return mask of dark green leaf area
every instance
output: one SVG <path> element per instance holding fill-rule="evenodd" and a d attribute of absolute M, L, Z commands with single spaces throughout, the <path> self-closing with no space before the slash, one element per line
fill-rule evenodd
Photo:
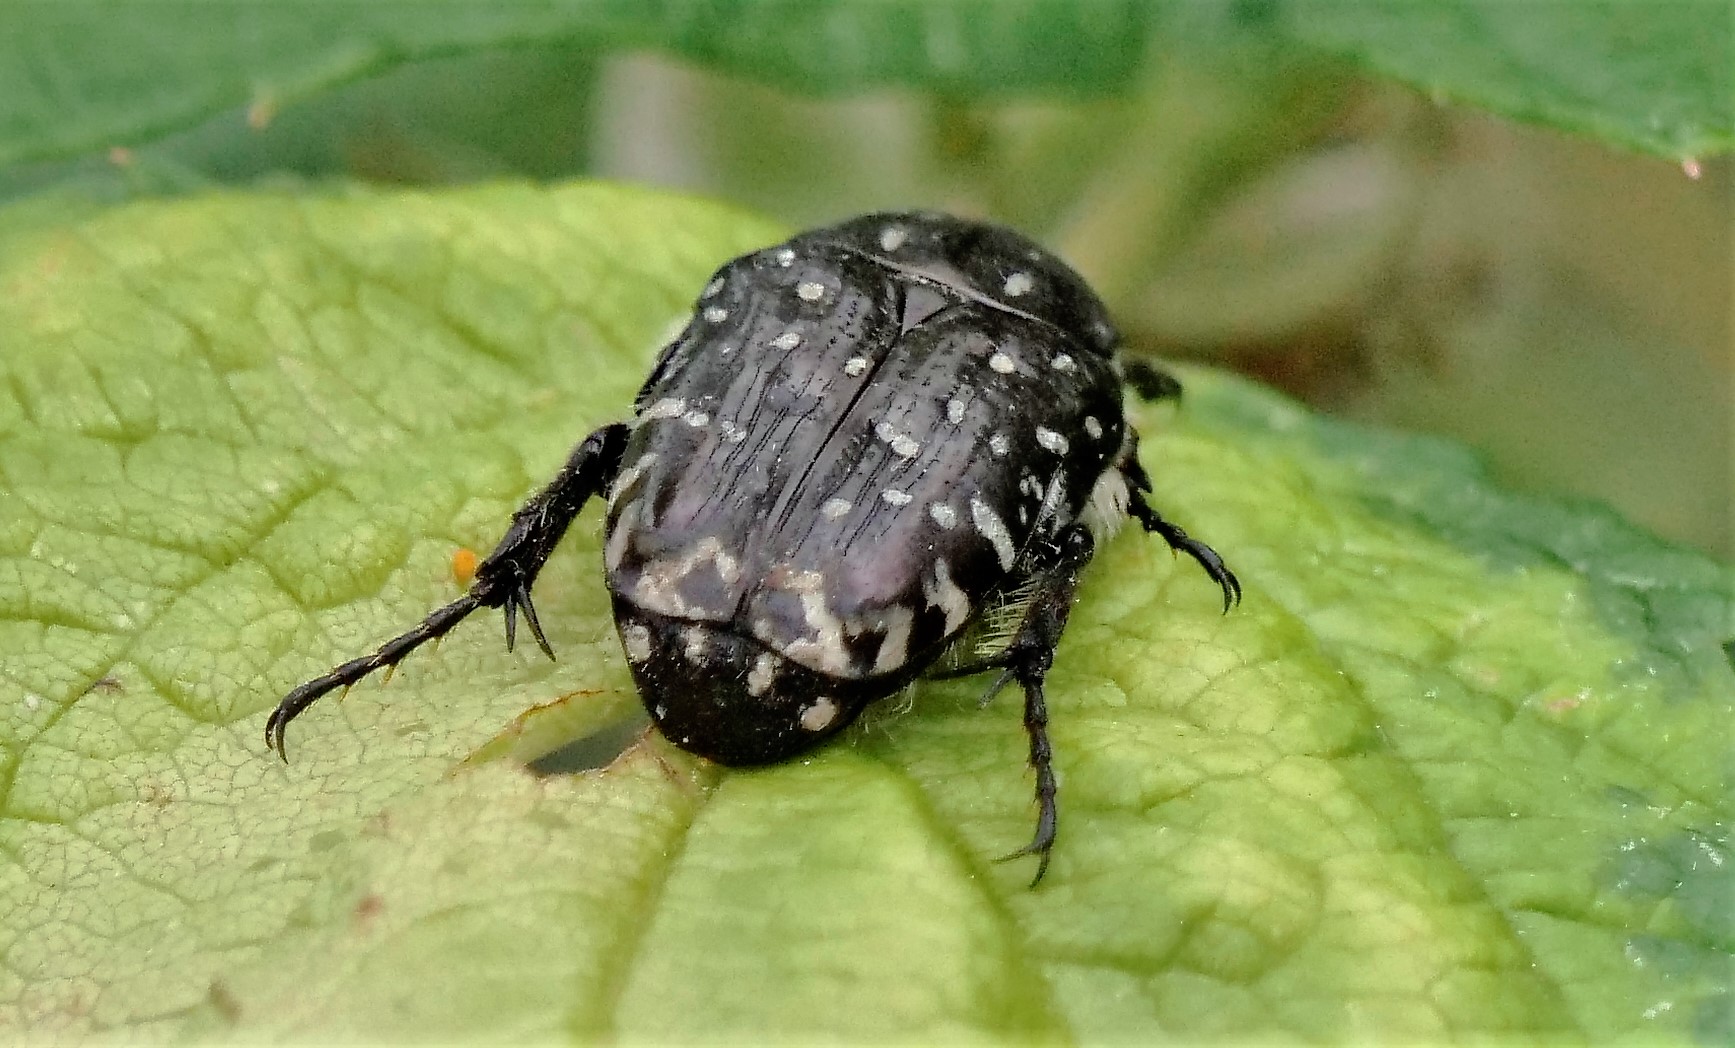
<path fill-rule="evenodd" d="M 275 7 L 249 3 L 173 0 L 139 11 L 111 4 L 22 4 L 12 12 L 0 50 L 0 166 L 97 154 L 116 145 L 140 145 L 212 121 L 263 133 L 281 110 L 340 85 L 436 59 L 525 55 L 524 62 L 545 67 L 549 91 L 581 91 L 594 61 L 623 51 L 651 50 L 807 95 L 842 94 L 899 86 L 957 97 L 1093 97 L 1124 91 L 1146 71 L 1174 59 L 1245 47 L 1342 58 L 1357 69 L 1399 80 L 1439 98 L 1669 158 L 1702 157 L 1728 150 L 1735 139 L 1735 30 L 1718 0 L 1606 1 L 1542 4 L 1487 0 L 1264 0 L 1153 5 L 1137 0 L 830 0 L 717 0 L 655 4 L 626 0 L 550 5 L 446 5 L 414 9 L 351 4 Z M 544 99 L 498 94 L 509 110 L 450 155 L 422 163 L 431 174 L 460 175 L 479 153 L 524 156 L 540 174 L 545 162 L 507 128 L 545 119 Z M 219 172 L 247 169 L 255 149 L 243 140 L 207 156 L 199 143 L 173 161 Z M 290 166 L 318 140 L 304 127 L 290 133 L 280 155 Z"/>

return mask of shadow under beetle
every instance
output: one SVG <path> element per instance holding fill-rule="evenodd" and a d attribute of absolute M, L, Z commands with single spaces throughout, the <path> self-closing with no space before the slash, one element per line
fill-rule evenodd
<path fill-rule="evenodd" d="M 617 628 L 644 706 L 674 745 L 729 766 L 778 762 L 816 746 L 916 678 L 998 671 L 985 701 L 1013 680 L 1021 686 L 1039 814 L 1034 838 L 1011 856 L 1036 855 L 1041 880 L 1056 836 L 1056 795 L 1043 686 L 1084 569 L 1097 547 L 1128 515 L 1198 562 L 1223 590 L 1225 612 L 1240 596 L 1239 582 L 1214 551 L 1165 520 L 1144 500 L 1151 483 L 1136 457 L 1138 437 L 1122 415 L 1123 384 L 1157 397 L 1179 394 L 1175 380 L 1146 366 L 1123 370 L 1115 355 L 1118 337 L 1101 302 L 1069 267 L 1024 237 L 1004 229 L 930 213 L 869 214 L 727 262 L 702 291 L 690 323 L 663 351 L 634 402 L 632 419 L 603 426 L 580 442 L 553 481 L 516 512 L 503 540 L 479 565 L 470 591 L 398 638 L 289 692 L 268 719 L 265 739 L 283 756 L 286 726 L 322 695 L 393 665 L 479 608 L 502 608 L 509 651 L 521 612 L 534 640 L 553 657 L 529 596 L 537 574 L 587 500 L 607 498 L 604 562 Z M 990 608 L 1016 605 L 1010 641 L 996 654 L 936 672 L 940 657 Z"/>

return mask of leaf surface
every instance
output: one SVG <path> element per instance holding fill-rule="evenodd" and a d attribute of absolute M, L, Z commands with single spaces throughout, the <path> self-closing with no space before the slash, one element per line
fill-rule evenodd
<path fill-rule="evenodd" d="M 1093 564 L 1049 685 L 1063 831 L 1047 881 L 1028 891 L 1029 863 L 992 861 L 1028 838 L 1033 816 L 1018 702 L 976 708 L 981 680 L 924 685 L 808 760 L 725 774 L 644 736 L 604 771 L 535 775 L 514 758 L 620 722 L 637 704 L 609 621 L 595 509 L 580 519 L 536 591 L 559 662 L 503 650 L 497 622 L 473 620 L 395 675 L 321 702 L 291 728 L 288 767 L 265 752 L 264 713 L 295 683 L 394 634 L 455 593 L 453 552 L 488 549 L 516 505 L 591 427 L 621 416 L 654 351 L 718 263 L 783 232 L 722 206 L 616 187 L 577 185 L 421 193 L 233 194 L 0 224 L 0 866 L 0 1027 L 30 1037 L 691 1041 L 759 1038 L 954 1041 L 1493 1037 L 1727 1039 L 1730 863 L 1731 572 L 1584 507 L 1502 493 L 1461 450 L 1319 418 L 1238 380 L 1189 370 L 1184 406 L 1138 409 L 1159 508 L 1222 551 L 1248 587 L 1244 605 L 1223 617 L 1210 582 L 1152 538 L 1125 532 Z"/>
<path fill-rule="evenodd" d="M 170 0 L 142 9 L 111 3 L 53 4 L 27 1 L 11 5 L 0 47 L 0 165 L 77 156 L 147 142 L 222 114 L 247 110 L 249 123 L 263 127 L 277 110 L 327 88 L 432 57 L 567 44 L 586 57 L 646 48 L 807 94 L 832 94 L 901 86 L 958 96 L 1021 94 L 1088 98 L 1122 90 L 1153 60 L 1253 41 L 1297 51 L 1332 54 L 1445 99 L 1674 159 L 1726 152 L 1735 140 L 1735 25 L 1719 0 L 1590 0 L 1569 4 L 1474 0 L 1265 0 L 1259 3 L 1148 3 L 1143 0 L 848 0 L 733 0 L 655 4 L 624 0 L 547 4 L 387 6 L 353 2 L 268 6 L 236 0 Z"/>

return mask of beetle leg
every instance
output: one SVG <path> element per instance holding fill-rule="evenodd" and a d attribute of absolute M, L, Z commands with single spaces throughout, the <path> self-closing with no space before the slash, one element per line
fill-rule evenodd
<path fill-rule="evenodd" d="M 371 673 L 394 667 L 420 645 L 440 638 L 479 607 L 504 607 L 508 650 L 514 645 L 517 610 L 522 610 L 537 642 L 550 658 L 554 657 L 530 602 L 529 591 L 534 579 L 584 503 L 613 482 L 629 432 L 625 425 L 616 423 L 594 431 L 576 447 L 554 480 L 516 512 L 507 533 L 492 553 L 479 565 L 470 591 L 435 611 L 414 628 L 384 644 L 372 654 L 348 661 L 287 693 L 270 715 L 265 728 L 266 743 L 286 761 L 285 736 L 287 725 L 323 695 L 340 688 L 348 688 Z"/>
<path fill-rule="evenodd" d="M 1142 492 L 1149 489 L 1147 480 L 1135 460 L 1127 471 L 1130 479 L 1128 511 L 1147 531 L 1157 533 L 1176 551 L 1185 553 L 1195 560 L 1220 587 L 1223 593 L 1225 615 L 1241 598 L 1241 586 L 1236 576 L 1210 546 L 1189 536 L 1182 528 L 1165 520 L 1146 501 Z"/>
<path fill-rule="evenodd" d="M 467 593 L 457 600 L 433 612 L 414 628 L 387 642 L 373 653 L 345 662 L 327 673 L 304 683 L 285 695 L 268 718 L 265 729 L 265 741 L 286 763 L 285 732 L 288 724 L 319 698 L 334 690 L 347 689 L 366 676 L 380 669 L 390 669 L 420 645 L 442 636 L 480 606 L 474 594 Z"/>
<path fill-rule="evenodd" d="M 1025 696 L 1024 723 L 1030 742 L 1030 763 L 1036 774 L 1036 796 L 1039 812 L 1036 832 L 1029 843 L 1002 857 L 1001 862 L 1033 854 L 1038 856 L 1037 870 L 1030 884 L 1033 889 L 1042 879 L 1046 871 L 1057 832 L 1057 784 L 1052 766 L 1052 752 L 1047 730 L 1048 718 L 1041 676 L 1030 677 L 1019 673 Z"/>
<path fill-rule="evenodd" d="M 1158 401 L 1168 399 L 1179 399 L 1182 393 L 1182 387 L 1179 381 L 1166 372 L 1142 360 L 1125 360 L 1123 367 L 1125 382 L 1145 401 Z"/>
<path fill-rule="evenodd" d="M 617 423 L 597 429 L 578 445 L 552 481 L 515 512 L 507 532 L 493 551 L 479 563 L 471 591 L 483 607 L 503 607 L 508 651 L 515 647 L 517 613 L 522 610 L 535 641 L 550 658 L 554 658 L 528 594 L 538 573 L 586 501 L 604 491 L 616 475 L 629 433 L 627 425 Z"/>
<path fill-rule="evenodd" d="M 1048 565 L 1038 569 L 1036 586 L 1024 617 L 1006 650 L 994 660 L 1003 670 L 983 700 L 989 699 L 1004 685 L 1016 679 L 1025 694 L 1024 725 L 1029 737 L 1029 762 L 1036 775 L 1036 796 L 1039 812 L 1036 833 L 1030 842 L 1002 859 L 1038 855 L 1038 868 L 1031 883 L 1033 888 L 1045 874 L 1057 829 L 1057 785 L 1052 766 L 1052 750 L 1047 730 L 1048 718 L 1043 683 L 1073 604 L 1080 576 L 1095 551 L 1095 542 L 1087 526 L 1076 522 L 1057 535 L 1058 556 Z"/>

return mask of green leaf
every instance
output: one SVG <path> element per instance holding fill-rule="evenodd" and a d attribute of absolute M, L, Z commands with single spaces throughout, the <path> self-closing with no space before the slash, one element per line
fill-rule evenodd
<path fill-rule="evenodd" d="M 244 106 L 277 108 L 330 86 L 378 73 L 405 62 L 458 52 L 555 43 L 595 53 L 651 48 L 715 68 L 802 91 L 857 90 L 891 83 L 960 92 L 1032 89 L 1095 92 L 1123 84 L 1141 60 L 1147 15 L 1138 5 L 1019 0 L 996 3 L 994 17 L 983 18 L 978 4 L 899 0 L 801 2 L 750 0 L 648 4 L 638 0 L 608 0 L 540 6 L 445 4 L 406 9 L 353 3 L 272 5 L 170 1 L 133 17 L 103 4 L 53 5 L 27 2 L 16 10 L 0 50 L 0 164 L 73 155 L 121 142 L 141 141 Z"/>
<path fill-rule="evenodd" d="M 1730 723 L 1735 706 L 1731 572 L 1587 508 L 1501 493 L 1460 450 L 1322 419 L 1240 381 L 1189 370 L 1185 405 L 1138 412 L 1161 509 L 1222 551 L 1247 584 L 1245 604 L 1226 617 L 1202 573 L 1137 532 L 1115 538 L 1092 568 L 1049 683 L 1064 823 L 1047 881 L 1028 891 L 1029 863 L 992 861 L 1028 838 L 1033 816 L 1018 701 L 977 709 L 980 680 L 925 685 L 805 761 L 727 774 L 643 736 L 605 771 L 537 775 L 511 757 L 618 723 L 636 705 L 598 581 L 599 519 L 588 511 L 537 584 L 538 606 L 561 661 L 504 652 L 496 622 L 472 621 L 397 673 L 318 704 L 292 726 L 287 767 L 265 751 L 264 714 L 291 685 L 388 637 L 455 593 L 453 551 L 488 548 L 516 504 L 589 428 L 620 415 L 660 341 L 717 263 L 782 232 L 723 207 L 615 186 L 223 195 L 66 216 L 0 214 L 0 910 L 0 1027 L 9 1039 L 637 1040 L 1143 1041 L 1204 1038 L 1410 1041 L 1462 1037 L 1729 1039 Z"/>
<path fill-rule="evenodd" d="M 163 2 L 142 10 L 108 3 L 25 2 L 12 5 L 0 47 L 0 166 L 85 155 L 119 144 L 138 144 L 247 107 L 254 122 L 325 89 L 412 62 L 449 55 L 571 45 L 583 57 L 646 48 L 804 93 L 856 92 L 895 84 L 955 97 L 1026 92 L 1077 98 L 1119 92 L 1151 62 L 1256 40 L 1294 51 L 1341 55 L 1360 68 L 1505 116 L 1571 130 L 1670 158 L 1711 155 L 1735 145 L 1735 45 L 1726 6 L 1716 0 L 1594 0 L 1566 5 L 1504 1 L 1266 0 L 1256 3 L 1147 3 L 1142 0 L 804 0 L 722 0 L 653 4 L 632 0 L 541 5 L 442 4 L 412 7 L 346 3 L 269 5 L 233 2 Z"/>
<path fill-rule="evenodd" d="M 1514 2 L 1510 0 L 1297 0 L 1284 11 L 1288 30 L 1299 41 L 1346 57 L 1367 70 L 1405 82 L 1444 102 L 1452 102 L 1672 159 L 1695 158 L 1728 151 L 1735 143 L 1735 20 L 1722 0 L 1582 0 L 1571 4 Z"/>

